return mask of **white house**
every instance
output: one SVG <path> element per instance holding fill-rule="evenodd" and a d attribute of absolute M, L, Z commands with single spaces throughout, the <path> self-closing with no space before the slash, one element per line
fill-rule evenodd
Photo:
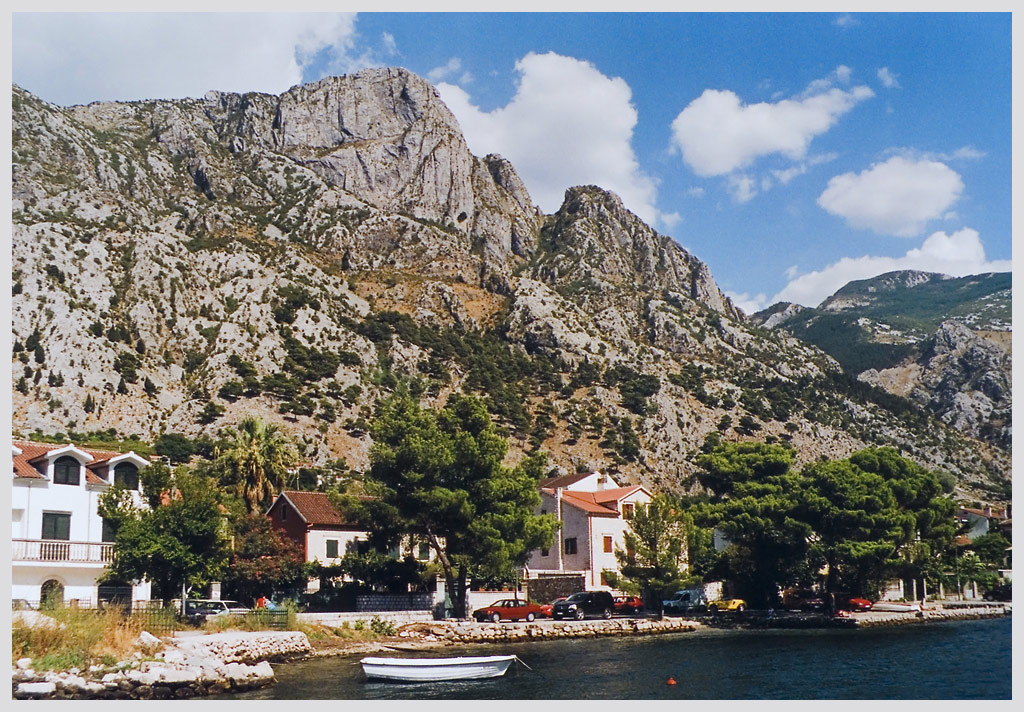
<path fill-rule="evenodd" d="M 136 504 L 142 505 L 138 471 L 151 463 L 134 452 L 122 453 L 97 450 L 68 445 L 13 441 L 12 527 L 12 598 L 25 600 L 34 605 L 45 599 L 91 606 L 101 601 L 130 596 L 132 601 L 149 600 L 151 587 L 148 582 L 98 585 L 97 580 L 111 558 L 113 533 L 97 512 L 99 495 L 117 481 L 135 492 Z"/>
<path fill-rule="evenodd" d="M 637 485 L 621 487 L 608 475 L 596 472 L 586 474 L 565 475 L 540 482 L 541 503 L 538 513 L 554 514 L 560 523 L 559 539 L 553 548 L 534 550 L 528 562 L 528 575 L 532 578 L 554 574 L 583 573 L 586 589 L 610 589 L 605 572 L 620 570 L 614 551 L 625 547 L 624 535 L 637 506 L 651 502 L 652 495 L 646 488 Z"/>

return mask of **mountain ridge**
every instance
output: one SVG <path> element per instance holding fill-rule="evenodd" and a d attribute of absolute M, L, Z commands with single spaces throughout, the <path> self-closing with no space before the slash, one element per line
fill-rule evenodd
<path fill-rule="evenodd" d="M 718 288 L 706 264 L 626 210 L 618 197 L 594 186 L 571 187 L 557 213 L 542 215 L 510 163 L 497 156 L 474 157 L 433 87 L 403 69 L 370 70 L 294 88 L 281 95 L 209 93 L 204 99 L 55 107 L 13 88 L 14 430 L 66 432 L 112 428 L 153 438 L 162 432 L 210 433 L 253 412 L 288 427 L 310 463 L 344 458 L 353 469 L 365 467 L 369 444 L 366 426 L 376 401 L 405 381 L 427 402 L 440 402 L 455 389 L 481 394 L 512 441 L 511 456 L 543 448 L 556 468 L 600 467 L 663 491 L 693 488 L 693 455 L 710 436 L 738 439 L 756 437 L 791 443 L 803 460 L 838 457 L 870 444 L 894 444 L 923 463 L 955 472 L 965 491 L 1002 496 L 1010 467 L 1004 451 L 931 422 L 904 401 L 844 377 L 833 358 L 784 334 L 753 327 Z"/>

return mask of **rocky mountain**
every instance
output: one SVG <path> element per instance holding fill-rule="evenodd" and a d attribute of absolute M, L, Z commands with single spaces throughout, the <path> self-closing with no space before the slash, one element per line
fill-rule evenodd
<path fill-rule="evenodd" d="M 975 275 L 961 278 L 915 271 L 898 271 L 847 284 L 813 310 L 780 303 L 754 316 L 755 321 L 769 328 L 781 328 L 829 353 L 850 373 L 857 374 L 859 379 L 915 402 L 949 425 L 1008 450 L 1011 444 L 1012 398 L 1011 349 L 1011 275 L 1007 273 Z"/>
<path fill-rule="evenodd" d="M 373 69 L 293 88 L 281 95 L 210 93 L 201 99 L 94 104 L 65 108 L 47 104 L 16 86 L 13 90 L 13 338 L 14 429 L 21 435 L 110 431 L 149 439 L 166 432 L 209 435 L 253 412 L 283 425 L 295 437 L 307 462 L 322 464 L 342 458 L 354 471 L 366 467 L 370 440 L 366 429 L 376 401 L 401 386 L 434 403 L 457 389 L 482 395 L 510 438 L 513 456 L 538 449 L 548 452 L 553 469 L 597 467 L 661 491 L 692 488 L 693 455 L 709 437 L 789 441 L 803 462 L 846 455 L 869 444 L 892 444 L 920 462 L 955 473 L 964 492 L 998 499 L 1008 491 L 1009 454 L 930 417 L 910 400 L 848 377 L 828 354 L 787 334 L 754 326 L 722 295 L 705 263 L 625 209 L 618 197 L 595 186 L 574 186 L 555 215 L 543 215 L 507 160 L 470 154 L 455 119 L 429 83 L 402 69 Z"/>

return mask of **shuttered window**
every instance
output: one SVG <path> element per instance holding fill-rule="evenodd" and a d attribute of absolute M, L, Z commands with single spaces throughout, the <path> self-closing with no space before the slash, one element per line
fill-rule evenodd
<path fill-rule="evenodd" d="M 75 458 L 68 456 L 64 456 L 57 459 L 54 465 L 53 483 L 57 484 L 78 485 L 80 481 L 80 473 L 81 467 L 79 462 Z"/>
<path fill-rule="evenodd" d="M 41 538 L 45 540 L 63 540 L 65 541 L 70 539 L 70 521 L 71 515 L 66 513 L 44 513 L 42 519 L 42 533 Z"/>

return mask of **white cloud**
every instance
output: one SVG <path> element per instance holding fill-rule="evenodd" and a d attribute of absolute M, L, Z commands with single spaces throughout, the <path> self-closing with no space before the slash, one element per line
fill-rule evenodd
<path fill-rule="evenodd" d="M 839 15 L 835 20 L 834 24 L 842 29 L 859 25 L 859 20 L 849 13 Z"/>
<path fill-rule="evenodd" d="M 384 54 L 390 58 L 399 54 L 396 41 L 393 35 L 387 32 L 383 32 L 381 38 L 381 43 Z"/>
<path fill-rule="evenodd" d="M 792 166 L 786 169 L 773 170 L 770 172 L 775 181 L 782 184 L 787 184 L 794 178 L 805 173 L 812 167 L 835 160 L 839 155 L 835 153 L 826 153 L 810 157 L 806 160 Z M 767 190 L 771 184 L 771 180 L 766 178 L 763 189 Z"/>
<path fill-rule="evenodd" d="M 906 147 L 895 147 L 887 149 L 881 155 L 893 155 L 916 161 L 937 161 L 941 162 L 963 160 L 978 160 L 987 156 L 987 153 L 969 145 L 957 149 L 951 152 L 926 152 Z"/>
<path fill-rule="evenodd" d="M 962 177 L 943 163 L 895 156 L 858 174 L 846 173 L 832 178 L 817 202 L 827 212 L 844 218 L 851 227 L 869 229 L 879 234 L 912 237 L 923 232 L 928 221 L 941 217 L 959 197 L 964 187 Z"/>
<path fill-rule="evenodd" d="M 915 270 L 939 273 L 957 277 L 988 272 L 1008 272 L 1012 270 L 1012 260 L 988 260 L 979 234 L 971 228 L 964 228 L 950 235 L 940 231 L 932 234 L 917 248 L 912 249 L 900 257 L 865 256 L 857 258 L 844 258 L 822 269 L 798 276 L 793 267 L 786 272 L 790 281 L 769 303 L 787 301 L 809 306 L 816 306 L 850 281 L 866 279 L 897 270 Z"/>
<path fill-rule="evenodd" d="M 12 17 L 12 75 L 17 84 L 51 102 L 66 105 L 103 100 L 133 100 L 203 96 L 208 90 L 281 92 L 302 81 L 302 69 L 315 58 L 326 59 L 332 68 L 352 69 L 348 54 L 353 47 L 355 15 L 348 13 L 279 14 L 273 13 L 15 13 Z"/>
<path fill-rule="evenodd" d="M 662 213 L 659 215 L 661 223 L 663 224 L 666 229 L 671 229 L 682 221 L 681 215 L 677 212 L 670 213 Z"/>
<path fill-rule="evenodd" d="M 672 123 L 672 148 L 681 151 L 684 160 L 693 171 L 701 176 L 724 175 L 746 167 L 761 157 L 778 153 L 792 160 L 800 160 L 805 156 L 811 141 L 830 128 L 859 102 L 875 95 L 868 86 L 857 86 L 847 91 L 833 87 L 830 79 L 816 81 L 797 99 L 786 99 L 773 103 L 742 104 L 740 98 L 732 91 L 708 89 L 684 109 Z M 835 74 L 836 78 L 848 77 L 848 68 L 840 67 Z"/>
<path fill-rule="evenodd" d="M 470 96 L 460 87 L 444 83 L 437 86 L 442 98 L 456 116 L 471 150 L 476 154 L 498 153 L 510 160 L 525 183 L 532 197 L 545 212 L 554 212 L 560 207 L 566 189 L 575 185 L 594 184 L 618 194 L 628 208 L 650 224 L 658 220 L 655 181 L 641 170 L 631 145 L 637 115 L 630 88 L 623 79 L 606 77 L 588 62 L 550 52 L 545 54 L 529 53 L 514 65 L 520 76 L 516 94 L 506 106 L 487 112 L 472 104 Z"/>
<path fill-rule="evenodd" d="M 750 176 L 744 175 L 731 175 L 727 182 L 727 188 L 735 201 L 741 204 L 748 202 L 759 193 L 754 184 L 754 180 Z"/>
<path fill-rule="evenodd" d="M 877 75 L 883 86 L 890 89 L 901 88 L 898 79 L 898 75 L 894 74 L 888 67 L 883 67 L 878 70 Z"/>
<path fill-rule="evenodd" d="M 965 146 L 955 151 L 947 157 L 939 160 L 975 160 L 983 158 L 987 155 L 986 153 L 977 149 L 972 146 Z"/>
<path fill-rule="evenodd" d="M 703 187 L 699 186 L 695 186 L 687 190 L 686 195 L 693 197 L 703 197 L 706 191 Z"/>
<path fill-rule="evenodd" d="M 765 308 L 766 295 L 762 293 L 752 296 L 748 293 L 736 293 L 725 290 L 723 290 L 727 297 L 732 300 L 733 304 L 743 311 L 747 315 L 753 314 Z"/>
<path fill-rule="evenodd" d="M 446 64 L 431 70 L 427 73 L 426 78 L 432 83 L 436 84 L 458 73 L 462 68 L 462 63 L 460 58 L 456 57 L 451 57 Z"/>

